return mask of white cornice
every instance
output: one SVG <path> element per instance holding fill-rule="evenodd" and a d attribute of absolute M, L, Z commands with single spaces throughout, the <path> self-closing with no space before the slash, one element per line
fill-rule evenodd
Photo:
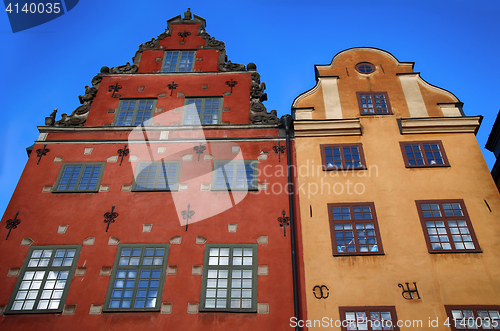
<path fill-rule="evenodd" d="M 414 134 L 437 133 L 472 133 L 476 134 L 481 122 L 482 118 L 481 116 L 472 116 L 468 117 L 446 117 L 412 118 L 404 118 L 400 119 L 401 129 L 401 134 Z"/>
<path fill-rule="evenodd" d="M 294 130 L 296 138 L 307 137 L 330 136 L 339 136 L 360 135 L 362 134 L 360 121 L 357 117 L 356 119 L 316 120 L 298 120 L 294 121 Z"/>
<path fill-rule="evenodd" d="M 190 131 L 227 130 L 246 130 L 269 129 L 278 129 L 280 125 L 207 125 L 201 126 L 145 126 L 144 131 Z M 78 127 L 38 126 L 39 133 L 66 132 L 118 132 L 132 132 L 136 127 L 134 126 L 110 126 L 88 127 L 82 126 Z"/>
<path fill-rule="evenodd" d="M 166 72 L 150 73 L 122 73 L 110 74 L 112 73 L 100 74 L 104 77 L 120 77 L 124 76 L 131 77 L 154 76 L 156 77 L 161 76 L 185 75 L 223 75 L 246 74 L 251 74 L 253 71 L 228 71 L 226 72 L 172 72 L 164 73 Z"/>

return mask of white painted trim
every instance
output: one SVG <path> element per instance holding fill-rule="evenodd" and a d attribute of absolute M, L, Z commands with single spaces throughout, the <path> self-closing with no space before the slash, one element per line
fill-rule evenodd
<path fill-rule="evenodd" d="M 181 139 L 164 141 L 166 140 L 148 140 L 148 144 L 174 143 L 203 143 L 210 142 L 214 143 L 221 142 L 252 142 L 275 141 L 285 141 L 287 138 L 273 137 L 258 139 L 245 138 L 247 139 L 235 139 L 213 140 L 209 138 L 203 139 L 205 138 Z M 63 144 L 97 144 L 95 145 L 104 144 L 144 144 L 144 141 L 130 141 L 126 140 L 108 141 L 92 141 L 83 140 L 79 141 L 45 141 L 44 143 L 48 145 Z M 35 143 L 43 143 L 39 141 L 35 141 Z"/>
<path fill-rule="evenodd" d="M 203 131 L 218 130 L 234 130 L 239 129 L 244 130 L 255 129 L 253 130 L 264 129 L 278 129 L 279 125 L 248 125 L 209 125 L 187 126 L 183 126 L 179 125 L 175 126 L 144 126 L 144 131 L 179 131 L 186 130 L 184 131 L 195 130 Z M 119 127 L 111 126 L 101 127 L 103 126 L 95 127 L 57 127 L 37 126 L 40 133 L 63 132 L 76 132 L 109 131 L 111 132 L 116 131 L 132 131 L 136 128 L 132 126 L 125 126 Z"/>
<path fill-rule="evenodd" d="M 361 47 L 357 48 L 353 48 L 342 51 L 336 54 L 329 65 L 316 65 L 315 67 L 318 69 L 328 69 L 332 68 L 339 57 L 350 52 L 365 51 L 369 51 L 373 52 L 389 57 L 396 65 L 401 66 L 408 66 L 412 67 L 413 63 L 404 62 L 400 62 L 390 53 L 384 50 L 367 47 Z"/>
<path fill-rule="evenodd" d="M 320 77 L 319 79 L 322 84 L 323 99 L 324 103 L 325 113 L 325 119 L 342 119 L 342 112 L 341 108 L 339 92 L 337 83 L 338 77 Z"/>
<path fill-rule="evenodd" d="M 418 75 L 419 74 L 415 73 L 410 75 L 399 75 L 399 79 L 404 93 L 406 102 L 410 113 L 410 117 L 429 117 L 428 112 L 425 105 L 418 82 Z"/>

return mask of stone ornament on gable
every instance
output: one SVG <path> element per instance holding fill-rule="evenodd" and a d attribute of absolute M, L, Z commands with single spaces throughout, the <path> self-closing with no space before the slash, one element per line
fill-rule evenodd
<path fill-rule="evenodd" d="M 109 72 L 113 74 L 134 73 L 136 73 L 138 70 L 138 66 L 134 65 L 130 65 L 130 64 L 128 61 L 126 64 L 121 66 L 115 67 L 110 68 Z"/>
<path fill-rule="evenodd" d="M 154 38 L 150 39 L 152 40 L 142 43 L 139 47 L 139 49 L 140 51 L 145 50 L 153 50 L 157 48 L 158 44 L 158 40 Z"/>
<path fill-rule="evenodd" d="M 205 48 L 214 49 L 224 49 L 225 47 L 225 43 L 221 41 L 216 40 L 214 37 L 212 37 L 208 39 L 207 38 Z"/>
<path fill-rule="evenodd" d="M 190 10 L 190 8 L 188 8 L 188 10 L 184 13 L 184 17 L 183 20 L 191 20 L 192 18 L 192 14 Z"/>
<path fill-rule="evenodd" d="M 230 60 L 226 62 L 228 63 L 220 63 L 219 66 L 219 70 L 224 72 L 233 71 L 245 71 L 245 65 L 242 64 L 232 63 Z"/>
<path fill-rule="evenodd" d="M 91 82 L 93 87 L 85 86 L 85 94 L 79 96 L 79 100 L 82 105 L 76 108 L 69 116 L 65 113 L 61 114 L 62 119 L 54 123 L 53 122 L 55 119 L 55 112 L 52 113 L 49 118 L 46 118 L 46 125 L 49 126 L 55 125 L 56 126 L 83 126 L 86 121 L 91 105 L 97 93 L 100 84 L 102 80 L 102 73 L 109 72 L 109 68 L 103 67 L 100 74 L 94 76 Z"/>
<path fill-rule="evenodd" d="M 267 95 L 264 91 L 266 87 L 265 83 L 260 83 L 260 76 L 256 70 L 256 65 L 253 63 L 249 63 L 247 66 L 247 70 L 252 72 L 252 77 L 250 95 L 250 123 L 256 125 L 276 125 L 280 123 L 279 119 L 278 119 L 276 110 L 272 110 L 268 113 L 266 108 L 262 102 L 267 100 Z"/>
<path fill-rule="evenodd" d="M 85 86 L 85 94 L 83 95 L 79 95 L 78 97 L 81 104 L 85 103 L 84 102 L 93 100 L 97 92 L 97 88 L 93 87 Z"/>

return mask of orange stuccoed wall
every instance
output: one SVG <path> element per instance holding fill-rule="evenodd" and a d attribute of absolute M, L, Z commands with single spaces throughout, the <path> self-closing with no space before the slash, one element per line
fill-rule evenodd
<path fill-rule="evenodd" d="M 445 305 L 479 305 L 500 307 L 500 198 L 475 137 L 481 118 L 463 116 L 459 100 L 450 92 L 430 85 L 413 72 L 413 64 L 399 62 L 390 54 L 378 49 L 362 48 L 346 50 L 336 55 L 330 65 L 316 66 L 317 83 L 315 87 L 297 97 L 293 105 L 297 120 L 295 124 L 296 146 L 307 308 L 310 330 L 324 329 L 323 318 L 334 323 L 341 320 L 340 307 L 394 307 L 399 320 L 406 324 L 405 330 L 451 330 L 445 324 L 447 317 Z M 482 252 L 429 253 L 415 200 L 463 199 Z M 327 204 L 374 202 L 384 255 L 335 255 L 335 243 L 332 239 L 329 221 L 331 214 Z M 441 141 L 450 165 L 445 167 L 406 168 L 400 143 L 409 141 Z M 337 145 L 361 143 L 366 164 L 363 170 L 322 170 L 321 144 Z M 361 115 L 356 92 L 386 92 L 393 114 L 377 114 Z M 421 299 L 406 300 L 399 285 L 409 282 L 411 289 L 416 282 Z M 364 62 L 374 65 L 374 73 L 364 74 L 356 71 L 356 65 Z M 329 298 L 318 298 L 319 292 L 313 289 L 324 284 L 329 290 Z M 429 326 L 429 320 L 440 320 L 437 326 Z M 332 330 L 342 330 L 338 323 Z"/>

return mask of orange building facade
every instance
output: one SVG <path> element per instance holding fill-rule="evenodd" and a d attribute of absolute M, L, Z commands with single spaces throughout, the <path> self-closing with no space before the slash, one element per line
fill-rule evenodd
<path fill-rule="evenodd" d="M 400 62 L 388 52 L 372 48 L 354 48 L 338 53 L 329 65 L 316 65 L 316 86 L 297 97 L 293 103 L 295 139 L 307 309 L 307 319 L 299 322 L 313 330 L 326 328 L 336 330 L 429 330 L 492 329 L 499 328 L 500 292 L 500 197 L 486 165 L 475 137 L 482 116 L 466 116 L 462 109 L 463 104 L 452 93 L 427 83 L 413 69 L 413 63 Z"/>
<path fill-rule="evenodd" d="M 267 99 L 255 64 L 243 65 L 227 61 L 224 43 L 210 36 L 205 29 L 205 20 L 189 12 L 170 19 L 164 33 L 140 45 L 132 64 L 102 69 L 80 97 L 81 107 L 57 121 L 55 112 L 46 118 L 17 187 L 2 219 L 6 240 L 1 241 L 0 286 L 0 329 L 103 330 L 173 329 L 182 330 L 258 330 L 287 328 L 296 307 L 293 294 L 292 251 L 288 224 L 277 222 L 278 217 L 289 217 L 289 198 L 285 191 L 273 194 L 270 187 L 287 187 L 288 177 L 264 170 L 286 166 L 285 133 L 274 111 L 268 112 L 262 102 Z"/>

